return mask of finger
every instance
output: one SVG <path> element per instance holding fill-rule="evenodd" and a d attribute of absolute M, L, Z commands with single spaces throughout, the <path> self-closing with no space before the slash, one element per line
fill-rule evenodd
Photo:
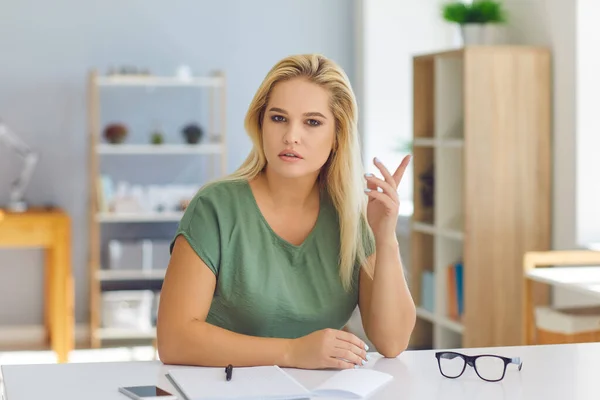
<path fill-rule="evenodd" d="M 393 175 L 393 178 L 397 184 L 399 184 L 412 157 L 410 155 L 406 155 L 408 156 L 405 156 L 401 163 Z"/>
<path fill-rule="evenodd" d="M 333 357 L 349 362 L 355 365 L 359 365 L 361 366 L 366 364 L 366 361 L 362 358 L 350 350 L 338 348 L 334 348 L 332 354 Z"/>
<path fill-rule="evenodd" d="M 372 190 L 377 190 L 377 186 L 376 183 L 371 181 L 367 180 L 367 188 L 371 189 Z M 369 173 L 367 174 L 365 174 L 365 176 L 370 175 L 374 175 Z"/>
<path fill-rule="evenodd" d="M 356 364 L 340 358 L 331 357 L 328 359 L 327 366 L 328 368 L 341 369 L 354 369 L 356 366 Z"/>
<path fill-rule="evenodd" d="M 379 187 L 389 196 L 395 201 L 397 201 L 398 197 L 397 189 L 391 185 L 387 182 L 376 177 L 372 174 L 366 174 L 365 176 L 367 180 L 367 187 L 373 190 Z M 375 185 L 375 188 L 370 187 Z"/>
<path fill-rule="evenodd" d="M 366 189 L 365 192 L 369 198 L 378 201 L 382 202 L 386 208 L 390 209 L 388 210 L 393 210 L 397 208 L 397 203 L 396 203 L 386 194 L 381 192 L 369 190 L 370 189 Z"/>
<path fill-rule="evenodd" d="M 387 168 L 379 159 L 375 157 L 374 159 L 374 163 L 375 165 L 381 172 L 385 181 L 394 186 L 397 187 L 397 184 L 393 177 Z"/>
<path fill-rule="evenodd" d="M 360 339 L 355 335 L 349 332 L 341 331 L 337 331 L 336 334 L 336 338 L 354 345 L 358 347 L 359 349 L 368 350 L 368 346 Z"/>
<path fill-rule="evenodd" d="M 365 349 L 355 345 L 355 344 L 346 341 L 340 340 L 338 340 L 334 346 L 342 351 L 349 351 L 351 352 L 363 360 L 367 361 L 367 354 Z"/>

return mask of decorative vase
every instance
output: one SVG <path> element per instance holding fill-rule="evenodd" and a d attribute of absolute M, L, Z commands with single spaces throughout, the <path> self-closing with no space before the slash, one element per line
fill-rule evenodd
<path fill-rule="evenodd" d="M 104 130 L 104 137 L 107 142 L 113 144 L 118 144 L 123 143 L 128 133 L 128 128 L 124 124 L 118 123 L 113 123 L 106 126 Z"/>
<path fill-rule="evenodd" d="M 186 143 L 191 144 L 196 144 L 201 140 L 203 135 L 203 131 L 201 127 L 195 124 L 189 124 L 183 128 L 182 132 L 184 136 Z"/>
<path fill-rule="evenodd" d="M 460 25 L 461 38 L 464 46 L 473 45 L 500 45 L 506 43 L 506 30 L 503 25 L 497 24 L 468 23 Z"/>

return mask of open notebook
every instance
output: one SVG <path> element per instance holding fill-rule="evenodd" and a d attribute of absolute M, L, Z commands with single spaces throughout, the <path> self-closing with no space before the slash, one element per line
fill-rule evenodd
<path fill-rule="evenodd" d="M 262 366 L 256 367 L 234 368 L 231 381 L 226 381 L 224 368 L 200 368 L 194 367 L 169 370 L 167 376 L 174 386 L 184 395 L 186 400 L 218 400 L 247 399 L 283 400 L 306 399 L 317 397 L 353 399 L 365 399 L 394 378 L 389 374 L 367 369 L 353 369 L 336 372 L 333 376 L 311 391 L 306 388 L 282 369 L 276 366 Z"/>

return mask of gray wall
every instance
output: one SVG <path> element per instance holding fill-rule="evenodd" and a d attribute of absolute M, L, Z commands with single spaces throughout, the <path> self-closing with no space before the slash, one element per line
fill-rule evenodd
<path fill-rule="evenodd" d="M 195 73 L 203 74 L 215 69 L 224 69 L 228 79 L 228 173 L 245 158 L 250 146 L 242 125 L 246 107 L 267 70 L 279 59 L 291 53 L 320 52 L 339 62 L 354 80 L 354 3 L 347 0 L 253 0 L 175 0 L 171 1 L 147 0 L 84 2 L 72 0 L 58 0 L 47 5 L 31 0 L 12 0 L 0 4 L 0 117 L 9 123 L 28 144 L 42 151 L 42 158 L 27 195 L 28 200 L 36 204 L 51 203 L 66 209 L 72 218 L 73 238 L 72 258 L 76 287 L 76 322 L 85 322 L 88 318 L 87 228 L 86 215 L 87 182 L 86 77 L 92 67 L 104 72 L 111 66 L 129 64 L 145 67 L 157 74 L 172 74 L 179 64 L 189 64 Z M 42 322 L 43 253 L 39 250 L 1 249 L 0 254 L 0 325 L 38 324 Z M 160 120 L 166 130 L 178 129 L 189 110 L 207 103 L 191 94 L 176 95 L 157 91 L 143 100 L 138 94 L 112 93 L 103 97 L 104 121 L 127 117 L 139 140 L 145 140 L 155 121 Z M 111 169 L 128 172 L 128 178 L 143 181 L 148 175 L 165 182 L 194 179 L 198 169 L 189 163 L 194 161 L 170 158 L 160 162 L 141 161 L 135 171 L 121 163 Z M 19 161 L 0 144 L 0 204 L 7 203 L 9 183 L 18 171 Z M 149 113 L 153 119 L 141 118 Z"/>

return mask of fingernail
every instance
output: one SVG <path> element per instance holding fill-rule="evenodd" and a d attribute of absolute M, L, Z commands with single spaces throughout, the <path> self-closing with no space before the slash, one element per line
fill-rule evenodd
<path fill-rule="evenodd" d="M 354 365 L 354 369 L 358 369 L 359 367 L 359 365 Z"/>
<path fill-rule="evenodd" d="M 367 192 L 371 192 L 371 189 L 367 188 L 365 188 L 364 191 Z"/>
<path fill-rule="evenodd" d="M 366 363 L 366 362 L 363 358 L 362 363 L 363 367 Z"/>
<path fill-rule="evenodd" d="M 365 350 L 368 351 L 369 350 L 369 346 L 365 343 Z"/>
<path fill-rule="evenodd" d="M 376 157 L 375 156 L 374 160 L 376 163 L 380 163 L 380 160 Z"/>
<path fill-rule="evenodd" d="M 374 175 L 371 173 L 367 173 L 366 172 L 365 177 L 371 177 Z"/>

